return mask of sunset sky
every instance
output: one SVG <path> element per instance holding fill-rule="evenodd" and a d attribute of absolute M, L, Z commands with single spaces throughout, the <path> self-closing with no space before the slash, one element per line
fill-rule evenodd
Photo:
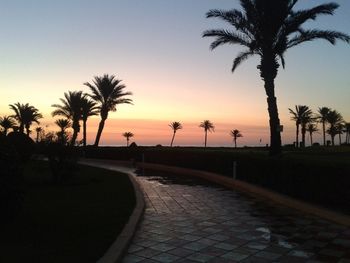
<path fill-rule="evenodd" d="M 0 116 L 13 114 L 7 105 L 18 102 L 29 103 L 39 109 L 44 115 L 41 125 L 48 131 L 56 129 L 51 116 L 52 104 L 58 103 L 64 92 L 77 90 L 90 91 L 82 84 L 106 73 L 116 75 L 133 95 L 134 105 L 120 105 L 117 111 L 109 115 L 101 141 L 101 145 L 125 145 L 125 139 L 120 135 L 127 130 L 135 134 L 134 141 L 140 145 L 170 144 L 171 137 L 170 122 L 179 121 L 185 126 L 176 136 L 174 145 L 203 145 L 204 132 L 198 126 L 201 121 L 209 118 L 216 126 L 215 133 L 209 134 L 208 146 L 232 146 L 229 130 L 239 129 L 244 137 L 239 139 L 238 145 L 264 145 L 269 142 L 268 116 L 265 91 L 256 66 L 259 62 L 257 57 L 249 60 L 243 64 L 232 75 L 231 68 L 233 60 L 242 48 L 238 46 L 225 46 L 210 52 L 209 45 L 213 39 L 200 37 L 204 29 L 229 28 L 225 23 L 218 20 L 205 18 L 205 13 L 211 9 L 224 9 L 239 8 L 239 1 L 233 0 L 28 0 L 2 0 L 0 11 Z M 276 82 L 276 91 L 281 122 L 284 126 L 283 143 L 293 143 L 295 128 L 287 109 L 297 104 L 310 106 L 315 112 L 319 106 L 327 106 L 339 111 L 346 121 L 350 123 L 350 45 L 342 43 L 332 46 L 324 41 L 316 41 L 291 49 L 286 55 L 286 70 L 280 69 Z M 334 16 L 324 16 L 306 26 L 315 28 L 336 30 L 350 34 L 350 0 L 338 0 L 340 7 Z M 95 117 L 88 120 L 88 142 L 92 143 L 97 129 L 99 118 Z M 297 9 L 313 6 L 330 1 L 312 0 L 300 0 Z M 314 140 L 321 142 L 319 134 Z"/>

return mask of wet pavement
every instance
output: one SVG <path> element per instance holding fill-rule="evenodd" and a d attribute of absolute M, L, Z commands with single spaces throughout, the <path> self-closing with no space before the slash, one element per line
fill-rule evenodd
<path fill-rule="evenodd" d="M 284 207 L 276 205 L 264 200 L 248 196 L 242 193 L 204 182 L 197 179 L 191 179 L 147 170 L 143 175 L 137 177 L 145 196 L 146 208 L 144 216 L 122 263 L 137 262 L 147 263 L 154 262 L 211 262 L 255 262 L 306 262 L 310 263 L 327 262 L 350 263 L 350 228 L 330 222 Z"/>

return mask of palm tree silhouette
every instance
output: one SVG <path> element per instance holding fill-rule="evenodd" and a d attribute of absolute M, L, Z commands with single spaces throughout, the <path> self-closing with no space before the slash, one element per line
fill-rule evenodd
<path fill-rule="evenodd" d="M 12 118 L 14 117 L 8 116 L 2 116 L 4 117 L 0 117 L 0 125 L 3 129 L 3 134 L 6 136 L 8 132 L 9 129 L 13 128 L 16 124 L 14 119 Z"/>
<path fill-rule="evenodd" d="M 83 97 L 81 103 L 82 114 L 83 128 L 83 145 L 85 148 L 86 144 L 87 137 L 86 135 L 87 125 L 87 121 L 88 117 L 98 115 L 99 111 L 98 110 L 97 104 L 93 101 L 88 99 L 87 97 Z"/>
<path fill-rule="evenodd" d="M 328 131 L 327 129 L 327 133 L 331 136 L 332 146 L 334 146 L 335 145 L 334 140 L 334 138 L 339 132 L 338 126 L 343 123 L 343 118 L 341 114 L 335 110 L 331 110 L 327 115 L 327 121 L 329 124 L 330 125 Z"/>
<path fill-rule="evenodd" d="M 331 109 L 327 107 L 319 107 L 318 110 L 316 117 L 321 124 L 322 122 L 323 139 L 323 145 L 326 146 L 326 130 L 327 116 Z"/>
<path fill-rule="evenodd" d="M 306 131 L 309 132 L 311 147 L 313 144 L 313 133 L 318 131 L 317 125 L 314 123 L 310 122 L 307 124 Z"/>
<path fill-rule="evenodd" d="M 170 146 L 171 147 L 173 146 L 173 142 L 175 137 L 175 135 L 178 129 L 179 130 L 183 128 L 181 123 L 179 122 L 175 122 L 177 121 L 170 123 L 169 126 L 173 130 L 173 134 Z"/>
<path fill-rule="evenodd" d="M 39 138 L 40 134 L 43 130 L 42 127 L 38 126 L 38 128 L 37 126 L 35 130 L 36 132 L 36 143 L 40 142 L 39 141 Z"/>
<path fill-rule="evenodd" d="M 61 143 L 64 144 L 66 143 L 66 136 L 67 138 L 66 132 L 66 128 L 67 130 L 70 126 L 71 128 L 71 121 L 68 119 L 57 119 L 55 122 L 55 123 L 60 129 L 60 130 L 57 134 Z"/>
<path fill-rule="evenodd" d="M 216 37 L 215 41 L 209 46 L 213 49 L 224 44 L 237 44 L 248 48 L 237 55 L 233 63 L 232 72 L 245 60 L 254 55 L 260 55 L 260 63 L 257 68 L 259 69 L 261 78 L 264 82 L 264 86 L 267 97 L 270 129 L 270 155 L 281 154 L 281 144 L 280 123 L 276 98 L 274 82 L 281 62 L 283 69 L 285 65 L 284 55 L 287 50 L 302 43 L 318 39 L 323 39 L 333 44 L 338 40 L 349 42 L 350 38 L 348 35 L 335 31 L 312 29 L 303 30 L 302 25 L 311 20 L 315 20 L 318 15 L 333 15 L 334 10 L 338 8 L 338 4 L 334 3 L 319 5 L 313 8 L 306 10 L 294 11 L 293 9 L 298 0 L 269 1 L 253 0 L 240 0 L 243 12 L 236 9 L 227 11 L 221 10 L 211 10 L 206 14 L 207 18 L 219 18 L 230 24 L 233 28 L 233 30 L 218 29 L 214 30 L 208 30 L 203 33 L 203 37 Z"/>
<path fill-rule="evenodd" d="M 237 138 L 242 137 L 243 137 L 243 136 L 239 130 L 235 129 L 233 130 L 232 131 L 231 129 L 230 134 L 233 138 L 235 146 L 236 149 L 237 147 Z"/>
<path fill-rule="evenodd" d="M 349 144 L 350 142 L 350 124 L 348 121 L 347 123 L 346 121 L 345 126 L 344 132 L 346 133 L 346 144 Z"/>
<path fill-rule="evenodd" d="M 119 104 L 132 104 L 132 99 L 124 97 L 133 94 L 130 92 L 126 92 L 123 90 L 127 87 L 123 84 L 121 84 L 121 80 L 116 79 L 114 75 L 108 76 L 110 75 L 106 74 L 101 77 L 95 76 L 92 84 L 87 82 L 83 84 L 88 86 L 92 93 L 91 98 L 97 103 L 101 118 L 98 129 L 94 145 L 98 146 L 105 122 L 108 117 L 109 111 L 116 111 L 116 106 Z"/>
<path fill-rule="evenodd" d="M 295 121 L 296 125 L 296 147 L 300 146 L 299 145 L 299 128 L 301 124 L 302 126 L 302 145 L 306 146 L 305 145 L 305 141 L 306 125 L 308 121 L 309 121 L 312 114 L 312 112 L 307 105 L 296 105 L 295 107 L 295 111 L 289 108 L 289 111 L 292 115 L 291 120 Z"/>
<path fill-rule="evenodd" d="M 30 126 L 31 126 L 33 122 L 40 124 L 39 119 L 43 118 L 42 114 L 39 113 L 38 109 L 33 106 L 29 105 L 28 103 L 24 104 L 18 103 L 14 103 L 16 104 L 10 104 L 10 109 L 12 109 L 15 113 L 15 114 L 11 116 L 16 119 L 18 121 L 19 125 L 19 132 L 24 133 L 24 128 L 26 131 L 26 133 L 29 137 L 30 131 Z"/>
<path fill-rule="evenodd" d="M 129 139 L 135 135 L 131 132 L 125 132 L 121 135 L 126 138 L 127 142 L 127 148 L 129 145 Z"/>
<path fill-rule="evenodd" d="M 208 130 L 210 132 L 214 131 L 215 128 L 213 123 L 212 123 L 208 120 L 204 120 L 204 121 L 200 123 L 199 127 L 203 128 L 205 133 L 205 148 L 207 145 L 207 134 Z"/>
<path fill-rule="evenodd" d="M 62 105 L 58 104 L 53 104 L 52 107 L 58 108 L 52 112 L 52 116 L 62 116 L 72 121 L 73 135 L 70 144 L 73 146 L 75 143 L 78 134 L 80 130 L 80 126 L 79 121 L 81 120 L 82 114 L 82 100 L 83 100 L 85 96 L 82 92 L 83 91 L 73 91 L 75 92 L 68 91 L 68 93 L 64 93 L 64 99 L 60 99 Z"/>

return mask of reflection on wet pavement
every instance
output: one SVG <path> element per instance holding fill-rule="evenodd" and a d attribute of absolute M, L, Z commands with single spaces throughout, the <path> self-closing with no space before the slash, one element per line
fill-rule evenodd
<path fill-rule="evenodd" d="M 123 262 L 249 262 L 329 262 L 350 263 L 350 229 L 341 225 L 336 224 L 280 206 L 230 190 L 196 179 L 177 176 L 151 171 L 143 171 L 137 179 L 143 189 L 146 202 L 146 209 L 143 220 L 131 244 Z"/>

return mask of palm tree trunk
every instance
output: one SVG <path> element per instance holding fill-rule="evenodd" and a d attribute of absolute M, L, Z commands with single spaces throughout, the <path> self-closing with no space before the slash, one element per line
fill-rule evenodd
<path fill-rule="evenodd" d="M 86 141 L 87 139 L 86 132 L 87 126 L 86 128 L 87 124 L 87 119 L 84 119 L 83 122 L 83 146 L 86 147 Z"/>
<path fill-rule="evenodd" d="M 299 146 L 299 124 L 300 123 L 296 122 L 296 148 L 300 147 Z"/>
<path fill-rule="evenodd" d="M 326 139 L 325 126 L 325 122 L 323 119 L 322 123 L 323 133 L 323 145 L 326 146 Z"/>
<path fill-rule="evenodd" d="M 73 133 L 71 142 L 71 146 L 74 146 L 77 138 L 77 136 L 79 132 L 80 128 L 79 124 L 79 120 L 75 121 L 73 119 L 72 129 L 73 127 Z"/>
<path fill-rule="evenodd" d="M 129 137 L 125 138 L 127 139 L 127 148 L 129 145 Z"/>
<path fill-rule="evenodd" d="M 339 133 L 339 145 L 343 144 L 342 143 L 341 138 L 341 133 Z"/>
<path fill-rule="evenodd" d="M 37 132 L 36 141 L 37 144 L 39 141 L 39 132 Z"/>
<path fill-rule="evenodd" d="M 173 142 L 175 137 L 175 133 L 176 133 L 174 130 L 173 134 L 170 147 L 174 146 L 173 145 Z"/>
<path fill-rule="evenodd" d="M 234 138 L 235 148 L 237 148 L 237 145 L 236 140 L 238 139 Z"/>
<path fill-rule="evenodd" d="M 335 135 L 332 134 L 331 136 L 332 146 L 335 146 L 334 139 Z"/>
<path fill-rule="evenodd" d="M 301 128 L 302 138 L 302 147 L 305 147 L 305 139 L 306 129 L 305 124 L 302 124 L 302 130 Z"/>
<path fill-rule="evenodd" d="M 310 132 L 310 139 L 311 147 L 313 144 L 312 132 Z"/>
<path fill-rule="evenodd" d="M 205 132 L 205 148 L 207 145 L 207 129 Z"/>
<path fill-rule="evenodd" d="M 95 141 L 94 146 L 98 146 L 99 144 L 100 138 L 104 127 L 105 121 L 105 119 L 101 119 L 101 121 L 100 121 L 96 137 Z"/>

